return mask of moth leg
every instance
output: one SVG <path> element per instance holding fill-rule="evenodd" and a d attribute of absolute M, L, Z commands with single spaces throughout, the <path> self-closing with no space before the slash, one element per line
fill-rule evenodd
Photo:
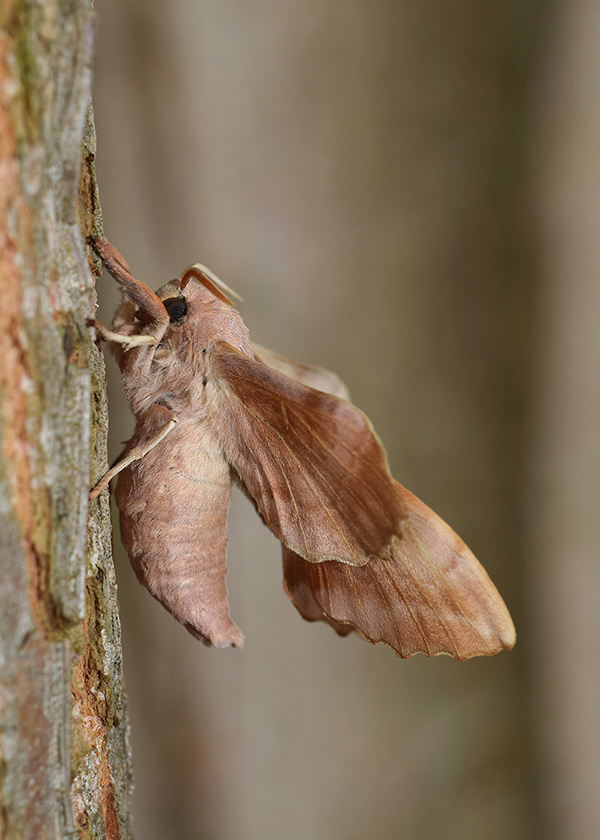
<path fill-rule="evenodd" d="M 122 344 L 125 351 L 130 350 L 135 347 L 143 345 L 156 345 L 158 342 L 156 337 L 152 335 L 125 335 L 114 332 L 110 330 L 93 318 L 89 323 L 93 326 L 99 336 L 106 341 L 115 343 Z"/>
<path fill-rule="evenodd" d="M 113 477 L 114 477 L 133 462 L 141 459 L 166 437 L 168 433 L 177 424 L 177 419 L 168 410 L 162 409 L 172 417 L 160 428 L 156 434 L 135 446 L 125 454 L 123 458 L 107 471 L 89 494 L 89 500 L 92 501 L 106 488 Z M 156 408 L 164 408 L 161 406 L 156 406 Z"/>

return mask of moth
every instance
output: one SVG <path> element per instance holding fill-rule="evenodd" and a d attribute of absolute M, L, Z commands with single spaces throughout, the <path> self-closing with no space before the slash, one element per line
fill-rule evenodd
<path fill-rule="evenodd" d="M 512 648 L 516 638 L 510 614 L 485 570 L 457 534 L 427 506 L 391 477 L 385 452 L 367 417 L 346 399 L 345 387 L 333 373 L 296 362 L 254 345 L 234 303 L 236 295 L 205 267 L 196 264 L 155 292 L 133 277 L 124 259 L 108 241 L 95 238 L 92 243 L 110 274 L 122 286 L 123 296 L 110 331 L 94 320 L 97 333 L 106 340 L 120 367 L 124 389 L 136 421 L 135 431 L 118 463 L 106 473 L 89 496 L 95 499 L 117 473 L 116 499 L 123 542 L 140 583 L 195 637 L 213 647 L 241 646 L 244 637 L 229 615 L 226 584 L 226 525 L 232 478 L 241 483 L 266 525 L 282 544 L 284 589 L 304 620 L 327 622 L 342 636 L 354 630 L 370 642 L 387 644 L 402 657 L 447 654 L 459 660 Z"/>

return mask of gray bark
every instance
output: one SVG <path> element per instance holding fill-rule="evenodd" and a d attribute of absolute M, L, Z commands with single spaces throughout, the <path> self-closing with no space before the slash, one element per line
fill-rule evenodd
<path fill-rule="evenodd" d="M 90 66 L 94 29 L 93 8 L 84 0 L 69 3 L 53 0 L 43 3 L 6 2 L 0 14 L 0 366 L 0 554 L 3 568 L 0 595 L 0 835 L 4 838 L 129 838 L 130 757 L 121 665 L 120 629 L 111 552 L 109 507 L 106 498 L 93 505 L 89 521 L 87 497 L 91 479 L 105 468 L 107 419 L 103 361 L 86 324 L 95 307 L 94 280 L 84 248 L 85 234 L 102 231 L 94 170 L 95 138 L 90 101 Z"/>

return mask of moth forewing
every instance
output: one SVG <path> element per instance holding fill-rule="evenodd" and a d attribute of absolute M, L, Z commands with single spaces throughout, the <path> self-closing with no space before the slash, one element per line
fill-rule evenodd
<path fill-rule="evenodd" d="M 394 536 L 399 535 L 405 514 L 404 503 L 389 472 L 385 454 L 366 417 L 348 402 L 303 385 L 222 343 L 215 346 L 209 365 L 221 385 L 217 410 L 207 419 L 222 444 L 227 459 L 232 463 L 254 500 L 266 524 L 283 544 L 311 562 L 330 560 L 361 565 L 385 549 Z"/>

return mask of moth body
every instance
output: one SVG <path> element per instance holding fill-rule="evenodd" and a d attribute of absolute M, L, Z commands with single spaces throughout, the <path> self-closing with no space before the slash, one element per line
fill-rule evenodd
<path fill-rule="evenodd" d="M 97 239 L 94 244 L 109 271 L 124 288 L 124 300 L 115 315 L 112 332 L 96 324 L 117 358 L 137 428 L 120 462 L 103 477 L 90 496 L 95 498 L 114 475 L 119 474 L 116 495 L 124 544 L 140 582 L 195 636 L 211 647 L 241 646 L 243 637 L 229 615 L 226 584 L 226 527 L 232 474 L 236 475 L 270 530 L 283 544 L 284 589 L 305 620 L 327 622 L 342 636 L 354 630 L 373 643 L 385 642 L 401 656 L 447 654 L 457 659 L 492 654 L 515 645 L 515 630 L 508 610 L 486 571 L 454 531 L 430 509 L 391 477 L 384 449 L 365 415 L 349 402 L 344 384 L 331 372 L 295 362 L 251 344 L 246 326 L 231 302 L 233 293 L 203 266 L 195 265 L 155 293 L 131 275 L 124 260 L 109 243 Z"/>

